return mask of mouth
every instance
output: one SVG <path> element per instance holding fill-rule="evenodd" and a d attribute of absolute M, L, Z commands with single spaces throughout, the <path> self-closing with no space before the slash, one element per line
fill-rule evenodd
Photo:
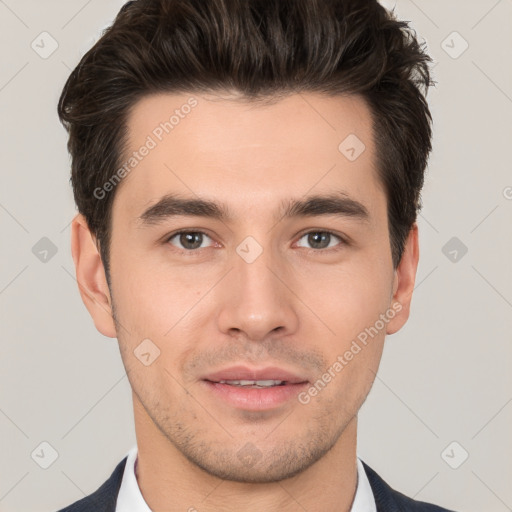
<path fill-rule="evenodd" d="M 259 411 L 277 408 L 297 397 L 301 390 L 309 385 L 309 381 L 305 378 L 283 369 L 272 367 L 260 369 L 252 369 L 241 366 L 228 368 L 204 377 L 202 381 L 213 398 L 240 409 Z"/>
<path fill-rule="evenodd" d="M 249 388 L 263 389 L 277 386 L 281 386 L 289 384 L 285 381 L 273 380 L 221 380 L 217 382 L 220 384 L 226 384 L 232 386 L 242 387 Z"/>
<path fill-rule="evenodd" d="M 207 380 L 211 382 L 226 383 L 233 385 L 250 386 L 254 385 L 261 386 L 271 386 L 293 384 L 308 382 L 307 378 L 288 370 L 277 367 L 251 368 L 244 366 L 233 366 L 209 374 L 203 377 L 203 380 Z"/>

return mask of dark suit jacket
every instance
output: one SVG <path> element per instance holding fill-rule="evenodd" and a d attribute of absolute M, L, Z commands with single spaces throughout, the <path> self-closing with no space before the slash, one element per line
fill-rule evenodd
<path fill-rule="evenodd" d="M 394 490 L 380 478 L 378 474 L 363 462 L 364 467 L 374 495 L 377 507 L 377 512 L 453 512 L 435 505 L 413 500 L 402 494 Z M 120 487 L 127 458 L 126 456 L 117 466 L 107 481 L 92 494 L 57 512 L 115 512 L 116 502 Z"/>

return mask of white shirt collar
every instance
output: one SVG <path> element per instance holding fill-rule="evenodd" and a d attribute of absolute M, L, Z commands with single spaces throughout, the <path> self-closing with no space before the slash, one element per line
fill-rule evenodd
<path fill-rule="evenodd" d="M 119 492 L 116 507 L 116 512 L 152 512 L 141 494 L 135 475 L 135 464 L 137 457 L 137 444 L 126 453 L 127 459 Z M 357 457 L 358 481 L 355 497 L 350 512 L 376 512 L 376 505 L 372 490 L 363 466 L 361 460 Z"/>
<path fill-rule="evenodd" d="M 357 457 L 358 476 L 358 480 L 355 497 L 350 512 L 376 512 L 376 505 L 372 489 L 362 463 L 360 459 Z"/>
<path fill-rule="evenodd" d="M 117 500 L 115 512 L 152 512 L 143 497 L 138 484 L 135 474 L 135 464 L 137 457 L 137 445 L 135 445 L 127 452 L 127 459 Z"/>

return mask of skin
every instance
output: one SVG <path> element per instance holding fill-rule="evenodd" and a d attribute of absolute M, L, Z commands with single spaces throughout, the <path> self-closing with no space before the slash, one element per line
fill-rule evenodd
<path fill-rule="evenodd" d="M 152 511 L 171 511 L 293 511 L 299 510 L 350 511 L 357 484 L 356 452 L 357 415 L 376 377 L 386 335 L 398 331 L 407 321 L 419 256 L 417 225 L 412 228 L 398 269 L 392 266 L 385 192 L 376 174 L 370 111 L 359 97 L 330 97 L 312 93 L 291 95 L 269 105 L 248 104 L 231 96 L 163 94 L 143 98 L 134 107 L 129 118 L 129 153 L 139 148 L 156 127 L 193 95 L 199 103 L 119 184 L 113 205 L 113 231 L 111 243 L 111 290 L 107 285 L 97 243 L 80 213 L 72 222 L 72 251 L 82 298 L 99 332 L 118 339 L 121 355 L 132 388 L 138 454 L 137 477 L 142 494 Z M 402 309 L 306 406 L 293 399 L 272 410 L 254 412 L 231 406 L 212 395 L 201 380 L 206 374 L 235 364 L 284 367 L 314 383 L 350 346 L 357 335 L 376 322 L 395 303 Z M 228 223 L 205 217 L 174 217 L 144 228 L 136 221 L 143 211 L 169 192 L 227 203 L 234 218 Z M 334 215 L 278 219 L 281 201 L 339 189 L 368 208 L 369 221 Z M 206 233 L 195 256 L 188 255 L 178 236 L 168 241 L 173 232 L 183 228 Z M 367 146 L 355 161 L 349 161 L 337 147 L 352 132 Z M 147 337 L 160 349 L 160 356 L 147 367 L 133 354 L 138 345 Z M 329 231 L 349 238 L 348 245 L 332 236 L 328 249 L 316 248 L 303 231 Z M 235 249 L 249 235 L 264 249 L 260 256 L 249 265 Z M 260 458 L 252 465 L 237 454 L 247 445 Z"/>

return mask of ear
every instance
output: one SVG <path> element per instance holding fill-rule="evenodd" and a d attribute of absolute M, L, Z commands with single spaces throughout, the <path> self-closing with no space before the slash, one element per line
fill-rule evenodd
<path fill-rule="evenodd" d="M 410 312 L 410 305 L 414 288 L 416 274 L 419 258 L 418 225 L 414 223 L 408 235 L 400 263 L 395 271 L 393 285 L 392 309 L 395 309 L 396 315 L 387 323 L 386 334 L 393 334 L 402 328 L 408 319 Z"/>
<path fill-rule="evenodd" d="M 113 319 L 110 292 L 108 288 L 104 267 L 97 246 L 96 239 L 89 229 L 87 222 L 82 214 L 77 214 L 73 220 L 71 226 L 71 250 L 75 266 L 77 282 L 82 299 L 93 320 L 98 331 L 107 337 L 116 338 L 115 324 Z"/>

